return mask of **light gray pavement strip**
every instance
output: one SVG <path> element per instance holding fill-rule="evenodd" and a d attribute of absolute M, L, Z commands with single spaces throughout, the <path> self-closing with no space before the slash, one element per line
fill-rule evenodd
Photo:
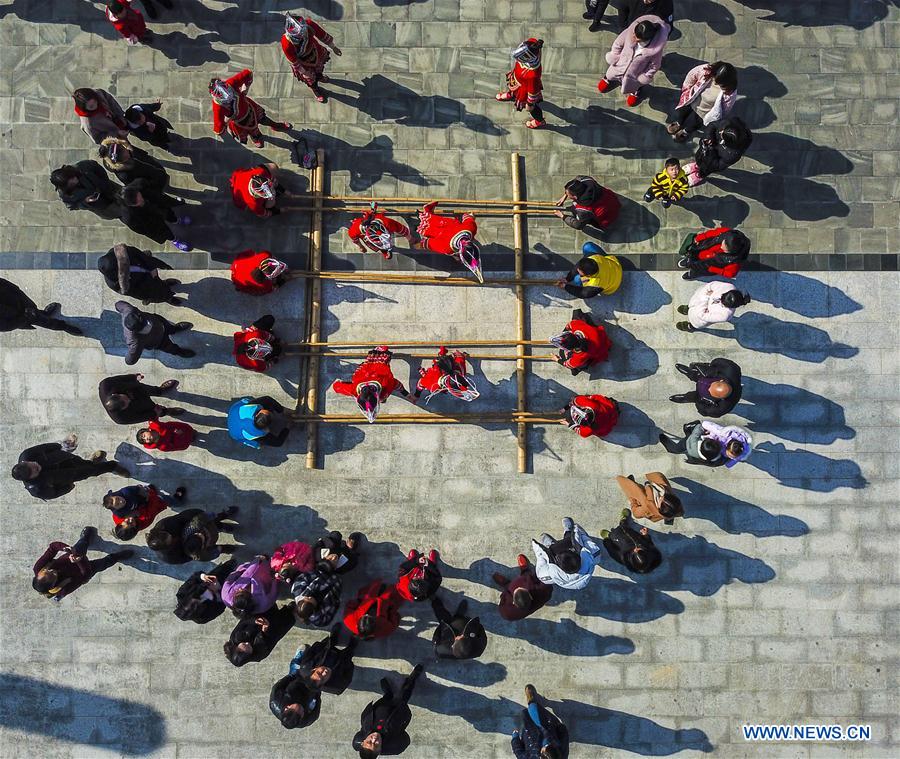
<path fill-rule="evenodd" d="M 370 536 L 372 561 L 348 585 L 393 573 L 403 549 L 441 547 L 446 565 L 445 592 L 465 592 L 489 629 L 489 648 L 480 662 L 434 664 L 413 698 L 412 757 L 504 757 L 526 681 L 556 702 L 574 737 L 572 757 L 668 754 L 737 757 L 892 757 L 898 754 L 896 612 L 898 359 L 897 274 L 742 274 L 739 282 L 755 296 L 730 338 L 674 331 L 675 309 L 695 288 L 674 274 L 629 274 L 620 294 L 592 304 L 594 313 L 610 321 L 614 352 L 595 382 L 548 365 L 534 365 L 529 401 L 531 409 L 557 409 L 570 390 L 604 391 L 623 402 L 623 420 L 608 441 L 584 441 L 556 425 L 531 431 L 534 474 L 517 475 L 514 435 L 505 427 L 326 426 L 322 433 L 323 470 L 305 471 L 302 429 L 282 449 L 257 457 L 231 445 L 222 428 L 227 403 L 241 394 L 268 393 L 291 404 L 297 359 L 283 359 L 274 377 L 254 375 L 231 365 L 228 345 L 234 326 L 272 311 L 283 335 L 299 334 L 302 287 L 294 282 L 269 299 L 240 298 L 221 274 L 179 273 L 195 294 L 186 308 L 164 307 L 164 313 L 196 323 L 181 341 L 199 351 L 195 360 L 147 357 L 137 367 L 153 383 L 173 376 L 182 381 L 182 401 L 208 443 L 183 453 L 146 455 L 134 447 L 133 428 L 113 426 L 99 407 L 95 388 L 101 376 L 125 371 L 117 324 L 108 314 L 115 299 L 94 273 L 14 272 L 14 279 L 41 304 L 58 299 L 90 334 L 86 340 L 44 331 L 0 335 L 0 412 L 4 469 L 26 446 L 78 431 L 81 451 L 119 449 L 137 478 L 170 490 L 187 483 L 192 506 L 240 505 L 242 556 L 327 529 L 361 529 Z M 320 634 L 294 629 L 265 662 L 235 670 L 220 652 L 233 622 L 227 615 L 204 627 L 180 622 L 171 613 L 178 581 L 196 568 L 155 566 L 138 539 L 139 558 L 101 575 L 57 606 L 30 591 L 30 566 L 51 539 L 74 540 L 82 524 L 95 523 L 109 547 L 111 522 L 98 500 L 119 478 L 90 479 L 56 502 L 41 504 L 7 476 L 0 478 L 0 560 L 2 564 L 0 669 L 8 673 L 0 717 L 0 754 L 11 757 L 163 756 L 168 757 L 351 756 L 349 741 L 384 672 L 401 672 L 430 655 L 430 609 L 407 606 L 403 631 L 383 643 L 365 647 L 352 689 L 341 697 L 325 696 L 320 721 L 304 731 L 285 732 L 267 710 L 268 688 L 283 673 L 296 646 Z M 509 567 L 533 535 L 561 532 L 560 518 L 570 514 L 594 533 L 611 525 L 624 503 L 613 477 L 658 469 L 687 489 L 688 520 L 657 528 L 666 560 L 656 575 L 634 582 L 606 562 L 581 594 L 558 593 L 553 603 L 519 626 L 498 621 L 489 576 L 496 562 Z M 512 293 L 501 290 L 326 284 L 327 330 L 330 340 L 491 338 L 514 334 Z M 729 422 L 749 422 L 758 451 L 729 472 L 686 466 L 646 441 L 695 417 L 692 408 L 669 403 L 666 396 L 686 389 L 672 364 L 724 354 L 738 360 L 746 374 L 745 399 Z M 870 724 L 872 743 L 756 745 L 741 740 L 744 722 Z M 484 408 L 508 407 L 514 397 L 511 362 L 483 362 L 476 370 Z M 575 302 L 530 290 L 530 335 L 539 339 L 557 332 Z M 350 368 L 330 359 L 323 364 L 322 386 Z M 327 411 L 351 411 L 351 400 L 325 394 Z M 384 413 L 409 410 L 403 399 L 393 398 Z"/>

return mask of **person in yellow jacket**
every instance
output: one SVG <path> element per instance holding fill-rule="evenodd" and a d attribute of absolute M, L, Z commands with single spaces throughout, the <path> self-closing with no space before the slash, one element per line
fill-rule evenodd
<path fill-rule="evenodd" d="M 592 242 L 588 242 L 583 245 L 582 250 L 584 257 L 578 261 L 574 269 L 569 272 L 564 279 L 558 280 L 556 284 L 570 294 L 585 299 L 600 295 L 608 295 L 616 292 L 620 287 L 623 276 L 623 270 L 620 261 L 614 256 L 605 254 L 602 248 Z"/>
<path fill-rule="evenodd" d="M 649 203 L 657 199 L 661 201 L 663 207 L 668 208 L 673 202 L 677 202 L 686 195 L 689 188 L 688 179 L 677 158 L 668 158 L 665 163 L 664 169 L 653 177 L 650 187 L 643 197 L 644 202 Z"/>

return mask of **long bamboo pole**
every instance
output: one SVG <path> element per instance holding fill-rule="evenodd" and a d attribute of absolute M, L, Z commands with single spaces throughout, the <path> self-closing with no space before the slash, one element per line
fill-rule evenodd
<path fill-rule="evenodd" d="M 463 214 L 467 213 L 483 217 L 518 215 L 531 215 L 546 216 L 553 215 L 556 209 L 551 208 L 508 210 L 480 209 L 476 207 L 467 207 L 463 208 L 454 208 L 440 209 L 448 214 Z M 315 206 L 285 204 L 280 207 L 285 211 L 312 212 L 318 211 Z M 362 208 L 346 207 L 323 207 L 322 211 L 328 213 L 359 213 Z M 378 210 L 382 212 L 389 213 L 402 214 L 409 213 L 410 209 L 405 209 L 386 207 Z"/>
<path fill-rule="evenodd" d="M 451 203 L 466 203 L 474 205 L 497 206 L 510 206 L 514 205 L 558 207 L 555 201 L 538 201 L 494 199 L 448 198 L 438 198 L 434 199 L 403 197 L 372 197 L 350 196 L 337 196 L 329 195 L 324 197 L 325 202 L 339 201 L 351 204 L 359 204 L 368 205 L 372 202 L 391 202 L 407 204 L 425 204 L 434 200 L 440 204 Z M 304 197 L 302 194 L 295 197 Z"/>
<path fill-rule="evenodd" d="M 519 341 L 517 348 L 516 373 L 517 399 L 517 412 L 523 414 L 526 410 L 526 373 L 525 346 Z M 514 215 L 513 220 L 515 263 L 515 278 L 521 282 L 524 278 L 524 249 L 522 215 Z M 525 340 L 525 292 L 523 284 L 516 284 L 516 331 L 517 341 Z M 526 425 L 520 421 L 517 426 L 518 462 L 518 473 L 526 473 L 528 457 Z M 515 151 L 511 156 L 512 192 L 514 200 L 521 199 L 520 155 Z"/>
<path fill-rule="evenodd" d="M 483 284 L 472 278 L 449 276 L 420 275 L 389 272 L 370 272 L 366 271 L 356 272 L 324 271 L 317 272 L 296 270 L 290 273 L 290 278 L 309 278 L 353 282 L 364 282 L 437 285 L 460 286 L 479 286 L 483 285 L 498 286 L 544 286 L 555 285 L 558 280 L 550 278 L 485 278 Z"/>
<path fill-rule="evenodd" d="M 550 354 L 521 356 L 514 354 L 505 355 L 499 354 L 467 354 L 467 358 L 474 360 L 491 360 L 506 361 L 515 360 L 556 361 L 557 357 Z M 298 352 L 286 350 L 283 355 L 302 356 L 338 357 L 344 359 L 355 359 L 364 358 L 369 354 L 365 351 L 352 351 L 348 352 L 325 350 L 314 353 L 312 351 Z M 436 358 L 435 353 L 413 353 L 392 351 L 393 358 L 406 359 L 431 359 Z"/>
<path fill-rule="evenodd" d="M 378 344 L 387 345 L 392 348 L 407 347 L 431 347 L 438 348 L 442 346 L 449 347 L 482 347 L 489 346 L 494 347 L 515 346 L 520 344 L 548 346 L 548 341 L 532 340 L 482 340 L 460 341 L 419 341 L 397 340 L 399 341 L 337 342 L 324 341 L 320 342 L 305 341 L 297 343 L 284 343 L 285 347 L 298 347 L 312 345 L 322 347 L 327 346 L 331 348 L 371 348 Z"/>
<path fill-rule="evenodd" d="M 312 232 L 310 242 L 312 254 L 311 268 L 315 272 L 321 271 L 322 253 L 322 231 L 323 211 L 322 200 L 324 195 L 325 163 L 324 149 L 317 148 L 317 164 L 313 180 L 313 190 L 315 197 L 315 207 L 312 223 Z M 306 410 L 315 415 L 318 410 L 318 392 L 320 360 L 317 346 L 313 345 L 309 359 L 306 401 Z M 318 343 L 321 332 L 322 313 L 321 308 L 322 281 L 319 277 L 312 281 L 311 324 L 309 343 Z M 308 440 L 305 466 L 308 470 L 316 468 L 318 449 L 318 427 L 316 421 L 310 421 L 307 426 L 307 436 Z"/>
<path fill-rule="evenodd" d="M 562 419 L 561 415 L 552 416 L 544 415 L 520 415 L 514 412 L 505 413 L 465 413 L 445 415 L 437 414 L 390 414 L 377 417 L 374 423 L 384 424 L 389 423 L 416 424 L 459 424 L 488 423 L 525 425 L 530 424 L 559 424 Z M 370 423 L 360 414 L 299 414 L 292 417 L 292 421 L 298 423 L 320 423 L 366 425 Z"/>

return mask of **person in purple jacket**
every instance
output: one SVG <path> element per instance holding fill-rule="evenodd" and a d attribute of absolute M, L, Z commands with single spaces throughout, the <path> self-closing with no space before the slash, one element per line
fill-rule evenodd
<path fill-rule="evenodd" d="M 257 555 L 253 561 L 239 565 L 228 577 L 223 584 L 221 595 L 222 601 L 240 617 L 263 614 L 270 610 L 276 602 L 279 589 L 277 580 L 271 568 L 269 557 L 265 555 Z"/>

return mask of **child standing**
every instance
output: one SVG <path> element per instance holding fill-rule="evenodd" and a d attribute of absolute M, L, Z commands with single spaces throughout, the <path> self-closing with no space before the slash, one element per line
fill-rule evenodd
<path fill-rule="evenodd" d="M 663 207 L 668 208 L 673 202 L 677 202 L 684 197 L 689 188 L 688 179 L 677 158 L 670 158 L 666 160 L 664 169 L 653 177 L 650 187 L 643 197 L 644 201 L 649 203 L 656 199 L 661 200 Z"/>
<path fill-rule="evenodd" d="M 130 0 L 110 0 L 106 8 L 106 16 L 113 26 L 125 39 L 128 44 L 135 45 L 145 40 L 149 35 L 143 15 L 131 6 Z"/>

